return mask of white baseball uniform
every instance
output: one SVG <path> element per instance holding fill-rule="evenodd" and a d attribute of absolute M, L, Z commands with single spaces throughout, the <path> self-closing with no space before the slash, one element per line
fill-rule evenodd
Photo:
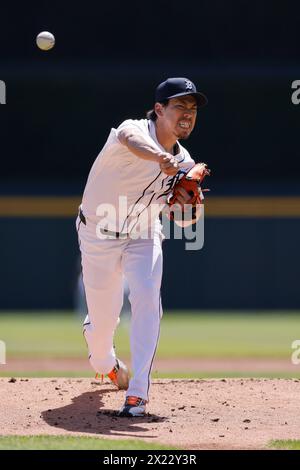
<path fill-rule="evenodd" d="M 106 143 L 92 166 L 84 192 L 81 208 L 84 219 L 78 217 L 76 221 L 82 258 L 83 279 L 88 309 L 88 315 L 84 322 L 84 334 L 88 346 L 90 363 L 96 372 L 106 374 L 115 366 L 116 358 L 113 343 L 114 332 L 118 322 L 123 300 L 123 274 L 127 279 L 130 292 L 129 298 L 132 311 L 130 338 L 133 376 L 130 381 L 126 396 L 135 396 L 148 400 L 151 369 L 159 338 L 160 322 L 162 314 L 160 291 L 162 272 L 162 234 L 159 214 L 166 201 L 167 196 L 178 179 L 178 175 L 170 176 L 162 173 L 157 162 L 142 159 L 133 154 L 126 146 L 121 144 L 117 135 L 124 127 L 143 135 L 145 139 L 159 150 L 165 152 L 164 148 L 157 142 L 154 123 L 146 119 L 125 121 L 116 129 L 112 129 Z M 194 163 L 187 150 L 177 143 L 178 152 L 175 156 L 182 168 L 190 168 Z"/>

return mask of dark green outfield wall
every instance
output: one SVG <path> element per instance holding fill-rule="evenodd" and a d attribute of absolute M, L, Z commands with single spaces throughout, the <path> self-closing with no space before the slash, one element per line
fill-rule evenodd
<path fill-rule="evenodd" d="M 5 196 L 81 196 L 91 165 L 102 147 L 110 130 L 126 118 L 140 118 L 153 104 L 154 87 L 169 76 L 186 76 L 208 95 L 208 107 L 199 113 L 197 126 L 186 145 L 196 161 L 206 161 L 213 172 L 209 185 L 214 197 L 247 195 L 264 196 L 300 196 L 300 105 L 292 104 L 292 83 L 300 78 L 299 2 L 274 0 L 252 1 L 223 0 L 157 1 L 146 3 L 139 0 L 106 2 L 53 2 L 26 2 L 17 4 L 7 2 L 1 6 L 0 51 L 0 80 L 5 81 L 7 104 L 0 107 L 0 309 L 72 308 L 78 265 L 78 253 L 74 221 L 69 218 L 24 218 L 5 218 L 5 206 L 1 205 Z M 199 252 L 185 252 L 181 242 L 165 242 L 164 307 L 176 308 L 299 308 L 299 266 L 300 208 L 295 218 L 252 218 L 243 219 L 207 218 L 205 228 L 205 248 Z M 52 31 L 56 38 L 55 49 L 45 53 L 37 49 L 34 36 L 42 30 Z"/>
<path fill-rule="evenodd" d="M 183 308 L 202 309 L 219 308 L 223 309 L 240 308 L 300 309 L 299 280 L 300 276 L 299 257 L 300 219 L 219 219 L 207 218 L 205 225 L 205 245 L 201 251 L 184 251 L 184 241 L 164 241 L 164 275 L 162 292 L 164 308 Z M 0 303 L 1 309 L 50 309 L 73 308 L 74 302 L 79 253 L 74 223 L 73 219 L 0 219 L 1 240 L 1 263 L 0 278 L 1 294 Z"/>

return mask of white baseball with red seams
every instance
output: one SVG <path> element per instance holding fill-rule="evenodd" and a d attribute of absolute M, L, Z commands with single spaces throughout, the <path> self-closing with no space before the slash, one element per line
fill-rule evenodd
<path fill-rule="evenodd" d="M 55 38 L 53 34 L 47 31 L 42 31 L 44 32 L 39 33 L 36 38 L 36 43 L 38 47 L 42 50 L 46 51 L 51 49 L 54 47 L 55 43 Z"/>
<path fill-rule="evenodd" d="M 152 364 L 158 342 L 162 311 L 160 293 L 162 273 L 162 235 L 159 214 L 162 205 L 166 203 L 167 196 L 176 182 L 176 177 L 167 175 L 161 171 L 157 162 L 142 159 L 130 152 L 128 148 L 119 141 L 118 135 L 122 129 L 132 129 L 132 133 L 138 133 L 152 146 L 161 151 L 166 152 L 156 139 L 155 124 L 150 120 L 126 120 L 116 129 L 112 129 L 106 143 L 92 166 L 84 192 L 81 207 L 86 223 L 77 218 L 77 225 L 82 261 L 83 278 L 88 309 L 88 315 L 84 323 L 84 334 L 88 346 L 90 363 L 96 372 L 107 374 L 115 365 L 116 357 L 113 345 L 113 338 L 123 301 L 123 274 L 128 281 L 130 293 L 129 298 L 132 310 L 131 333 L 132 376 L 126 395 L 139 397 L 148 400 Z M 135 238 L 126 235 L 136 229 L 140 221 L 139 211 L 132 212 L 130 208 L 141 204 L 150 217 L 144 219 L 152 228 L 152 236 Z M 174 157 L 182 168 L 189 169 L 195 164 L 188 151 L 177 142 L 177 153 Z M 96 234 L 98 224 L 110 232 L 122 232 L 125 237 L 100 239 Z M 116 218 L 112 213 L 105 217 L 96 216 L 100 205 L 110 205 L 116 209 Z M 128 210 L 119 210 L 119 196 L 126 197 L 128 204 Z M 148 227 L 141 222 L 138 232 L 145 233 Z"/>

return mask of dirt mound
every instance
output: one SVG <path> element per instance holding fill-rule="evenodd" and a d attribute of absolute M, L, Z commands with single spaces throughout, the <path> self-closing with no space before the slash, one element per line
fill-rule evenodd
<path fill-rule="evenodd" d="M 271 439 L 285 439 L 300 438 L 300 421 L 298 399 L 300 391 L 300 381 L 296 379 L 232 379 L 198 380 L 154 380 L 151 390 L 151 400 L 148 406 L 148 416 L 141 418 L 118 418 L 115 412 L 123 404 L 124 392 L 118 391 L 108 383 L 101 384 L 89 379 L 17 379 L 13 381 L 4 377 L 0 381 L 0 435 L 30 435 L 41 434 L 64 435 L 90 435 L 113 439 L 142 439 L 149 442 L 158 442 L 188 449 L 263 449 Z"/>

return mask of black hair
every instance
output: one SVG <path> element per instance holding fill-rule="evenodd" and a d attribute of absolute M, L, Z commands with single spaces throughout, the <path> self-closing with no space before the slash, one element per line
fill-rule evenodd
<path fill-rule="evenodd" d="M 154 123 L 157 119 L 157 115 L 154 109 L 154 108 L 148 111 L 147 110 L 146 116 L 148 120 L 152 120 Z M 167 106 L 169 99 L 167 99 L 160 102 L 163 106 Z"/>

